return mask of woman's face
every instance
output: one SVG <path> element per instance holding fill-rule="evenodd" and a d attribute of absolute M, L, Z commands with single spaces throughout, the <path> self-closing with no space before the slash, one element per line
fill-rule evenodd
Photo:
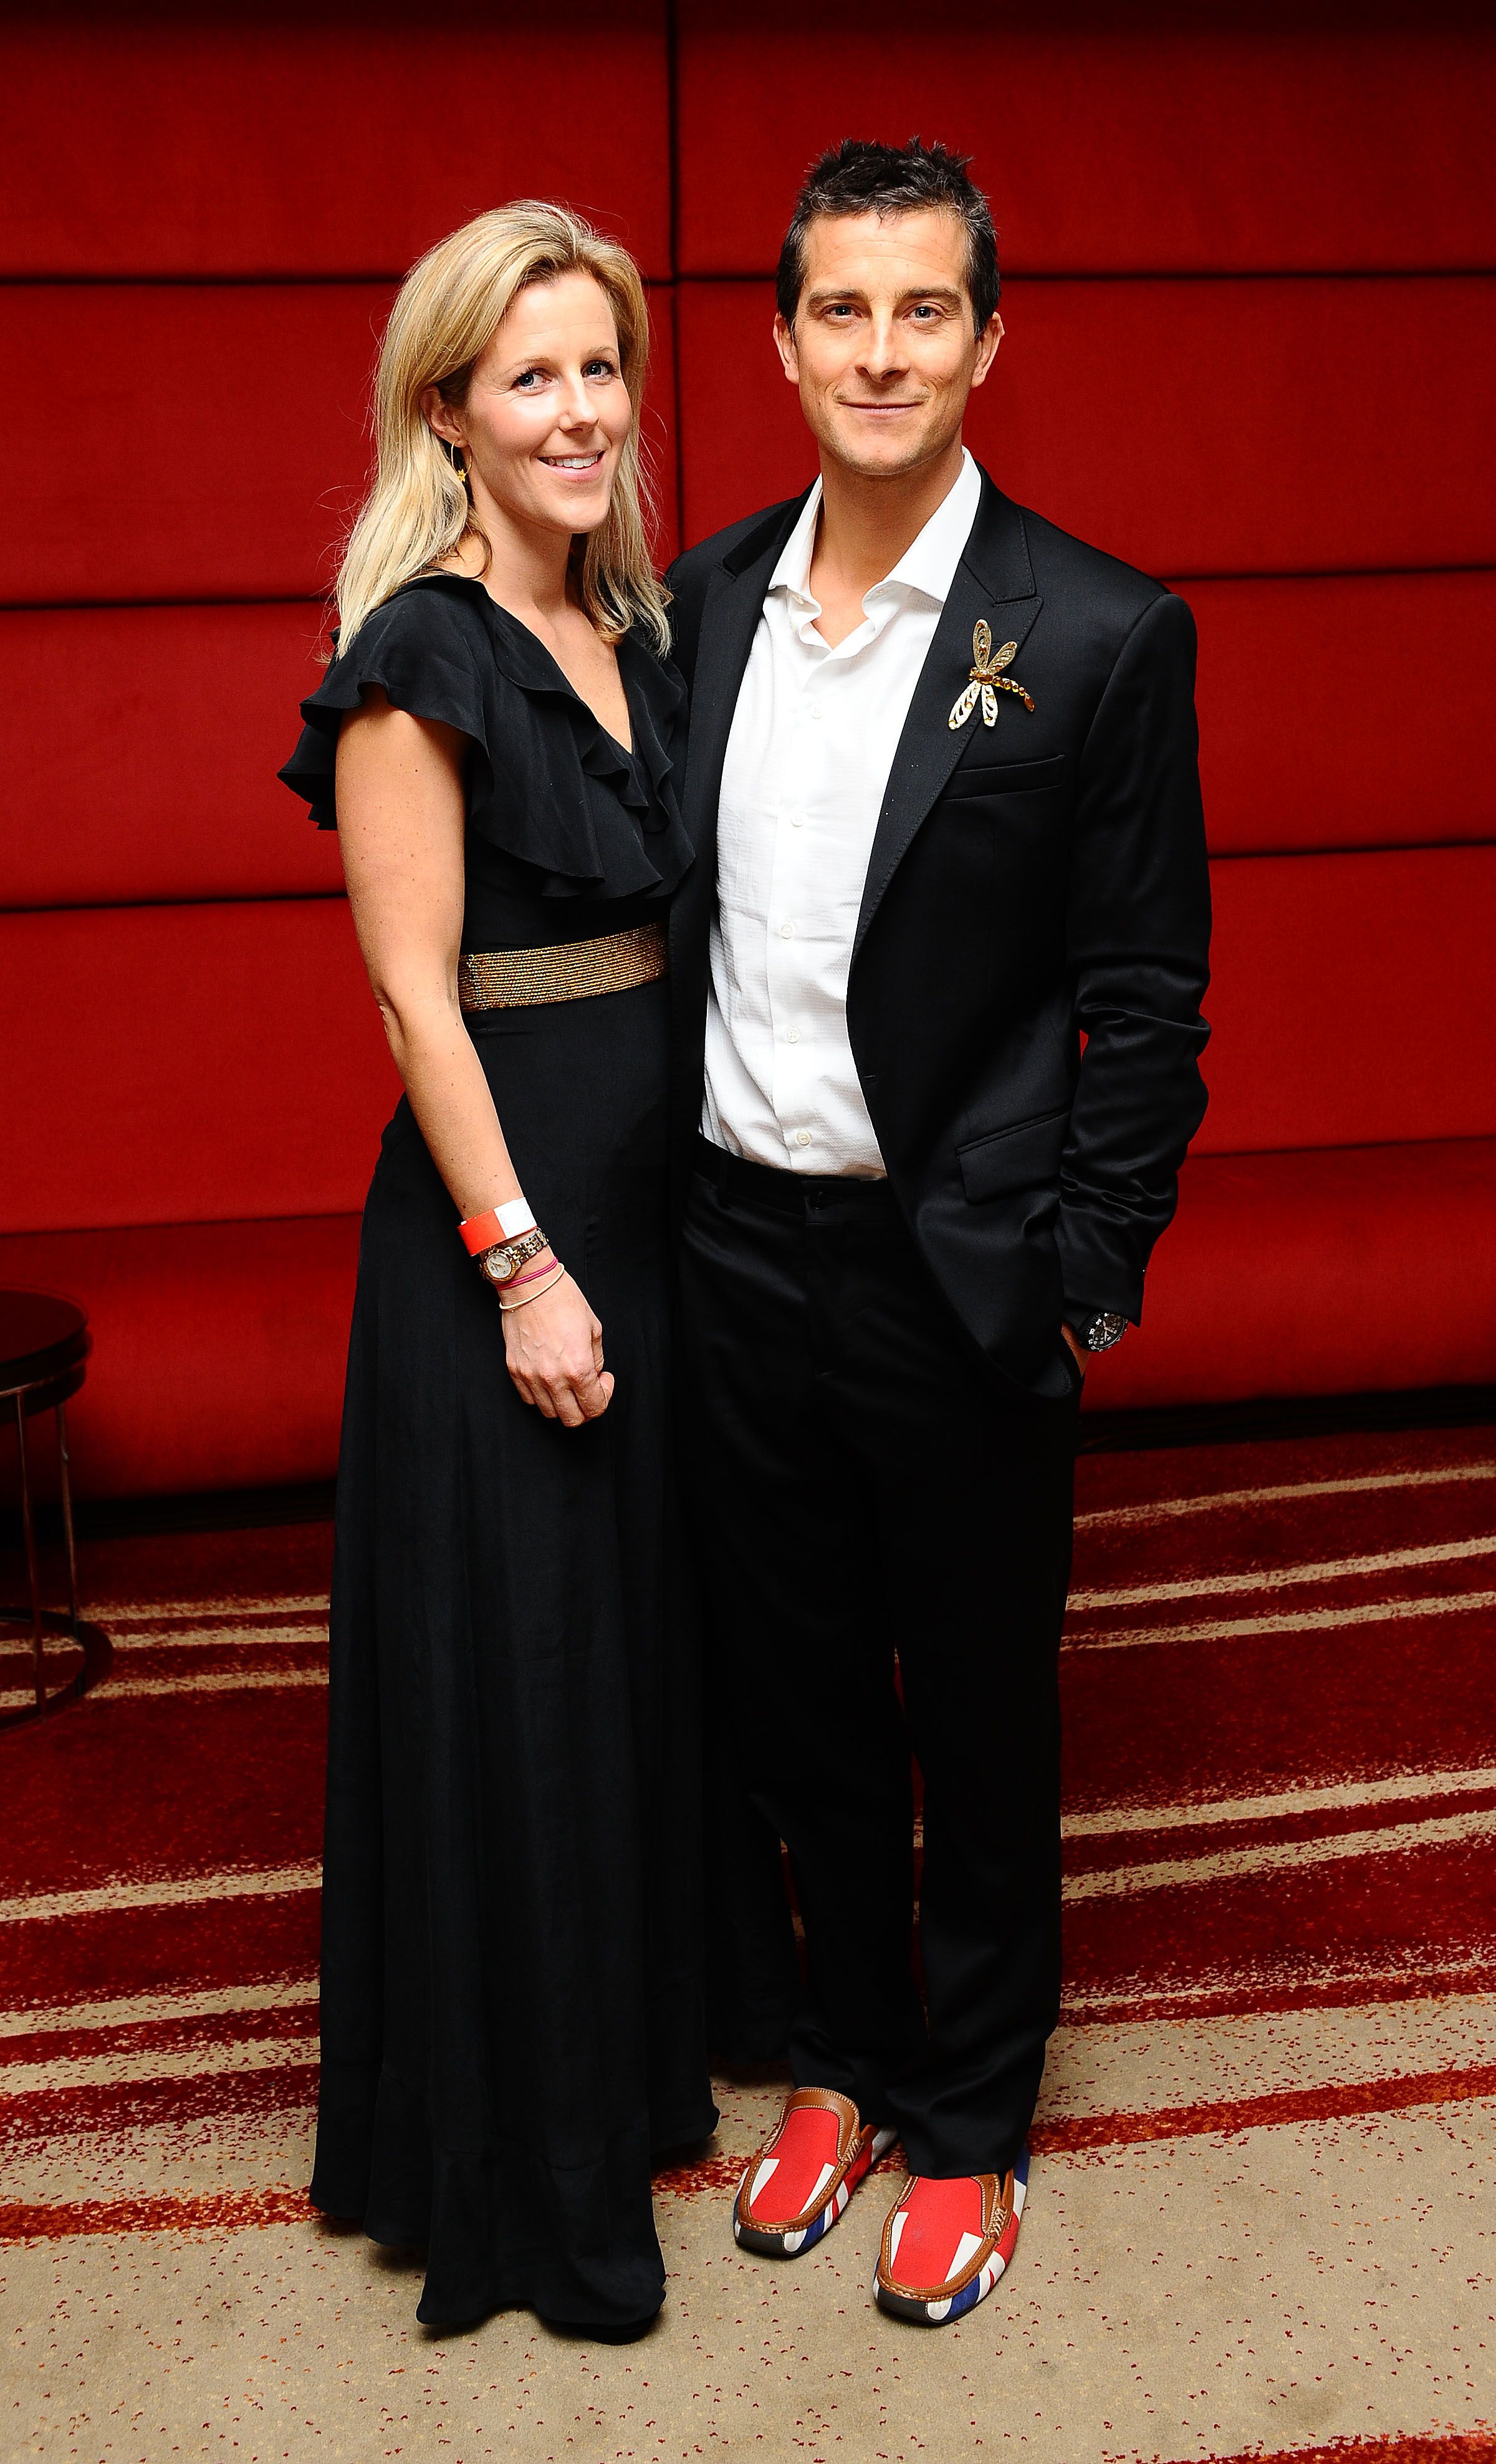
<path fill-rule="evenodd" d="M 577 270 L 521 290 L 474 367 L 466 403 L 459 411 L 443 403 L 433 387 L 422 401 L 431 429 L 463 450 L 481 523 L 486 495 L 499 511 L 517 521 L 572 534 L 591 532 L 606 517 L 619 456 L 632 424 L 632 407 L 622 376 L 615 322 L 606 297 L 591 274 Z"/>

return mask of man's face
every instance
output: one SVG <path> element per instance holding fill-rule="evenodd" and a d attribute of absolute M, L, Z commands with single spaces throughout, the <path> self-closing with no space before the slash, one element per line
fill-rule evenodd
<path fill-rule="evenodd" d="M 936 209 L 881 218 L 874 213 L 815 218 L 805 234 L 805 277 L 793 328 L 776 315 L 775 337 L 788 380 L 798 385 L 803 415 L 825 457 L 862 476 L 896 478 L 937 459 L 959 435 L 968 394 L 985 379 L 1003 331 L 996 313 L 979 339 L 975 333 L 965 278 L 966 235 L 956 216 Z"/>

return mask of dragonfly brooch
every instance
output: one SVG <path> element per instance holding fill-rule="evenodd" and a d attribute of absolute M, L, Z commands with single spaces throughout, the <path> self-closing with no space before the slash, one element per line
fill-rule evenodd
<path fill-rule="evenodd" d="M 948 724 L 952 731 L 963 726 L 980 699 L 984 722 L 989 728 L 996 725 L 998 713 L 997 693 L 1002 690 L 1021 696 L 1030 713 L 1036 706 L 1025 689 L 1002 672 L 1017 653 L 1017 641 L 1008 641 L 993 654 L 991 631 L 986 620 L 979 620 L 973 631 L 974 664 L 970 671 L 970 681 L 958 696 L 950 713 Z"/>

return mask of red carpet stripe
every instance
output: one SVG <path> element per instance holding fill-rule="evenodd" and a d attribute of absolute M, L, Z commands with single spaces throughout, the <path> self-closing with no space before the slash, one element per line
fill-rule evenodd
<path fill-rule="evenodd" d="M 1258 1822 L 1428 1798 L 1496 1791 L 1496 1764 L 1486 1763 L 1475 1767 L 1397 1771 L 1383 1777 L 1319 1785 L 1267 1794 L 1175 1802 L 1156 1805 L 1115 1804 L 1069 1813 L 1063 1817 L 1062 1832 L 1067 1840 L 1214 1824 Z"/>
<path fill-rule="evenodd" d="M 119 2033 L 200 2025 L 219 2027 L 243 2013 L 250 2028 L 278 2013 L 285 2013 L 284 2027 L 302 2025 L 301 2013 L 318 2002 L 318 1983 L 310 1979 L 165 1993 L 77 2000 L 62 2004 L 0 2010 L 0 2043 L 50 2035 L 88 2041 L 99 2032 Z M 0 2050 L 0 2059 L 11 2058 Z"/>
<path fill-rule="evenodd" d="M 68 1892 L 26 1894 L 0 1903 L 0 1923 L 39 1923 L 222 1900 L 276 1896 L 320 1888 L 320 1866 L 308 1864 L 161 1877 Z"/>
<path fill-rule="evenodd" d="M 1496 1605 L 1496 1590 L 1388 1600 L 1310 1611 L 1266 1613 L 1263 1616 L 1124 1629 L 1067 1632 L 1061 1647 L 1068 1652 L 1133 1649 L 1169 1643 L 1217 1641 L 1273 1636 L 1300 1636 L 1352 1626 L 1401 1624 L 1408 1619 L 1488 1610 Z"/>
<path fill-rule="evenodd" d="M 1402 2077 L 1272 2093 L 1256 2098 L 1140 2112 L 1071 2117 L 1035 2125 L 1030 2142 L 1036 2152 L 1074 2155 L 1099 2148 L 1183 2137 L 1231 2135 L 1251 2129 L 1323 2121 L 1334 2121 L 1496 2097 L 1496 2063 Z"/>
<path fill-rule="evenodd" d="M 1221 1491 L 1104 1507 L 1076 1514 L 1075 1530 L 1135 1526 L 1209 1511 L 1253 1508 L 1306 1500 L 1421 1488 L 1447 1484 L 1496 1480 L 1496 1463 L 1481 1462 L 1465 1464 L 1451 1464 L 1423 1469 L 1382 1472 Z"/>
<path fill-rule="evenodd" d="M 1418 2107 L 1449 2104 L 1496 2096 L 1496 2063 L 1397 2079 L 1279 2093 L 1259 2098 L 1139 2113 L 1076 2117 L 1035 2127 L 1030 2139 L 1035 2153 L 1081 2157 L 1099 2149 L 1181 2137 L 1223 2135 L 1310 2121 L 1336 2121 Z M 310 2218 L 314 2213 L 303 2191 L 277 2188 L 239 2193 L 56 2203 L 0 2203 L 0 2242 L 132 2232 L 225 2231 Z M 708 2156 L 664 2167 L 653 2176 L 656 2194 L 689 2198 L 724 2193 L 736 2188 L 747 2158 L 741 2154 Z M 896 2151 L 876 2167 L 880 2172 L 898 2168 Z M 192 2103 L 191 2112 L 215 2109 Z"/>
<path fill-rule="evenodd" d="M 107 1631 L 122 1625 L 149 1625 L 177 1619 L 194 1625 L 210 1618 L 241 1619 L 253 1616 L 292 1615 L 327 1617 L 330 1595 L 278 1595 L 240 1597 L 223 1596 L 192 1600 L 134 1601 L 104 1607 L 98 1613 Z"/>
<path fill-rule="evenodd" d="M 52 2203 L 0 2202 L 0 2243 L 17 2243 L 87 2235 L 231 2232 L 286 2222 L 305 2222 L 316 2216 L 304 2190 L 274 2188 L 233 2192 Z"/>
<path fill-rule="evenodd" d="M 250 1623 L 237 1619 L 209 1626 L 200 1622 L 171 1629 L 152 1628 L 130 1632 L 112 1638 L 114 1654 L 158 1654 L 165 1657 L 184 1650 L 204 1651 L 215 1649 L 238 1653 L 253 1647 L 300 1644 L 319 1647 L 325 1658 L 328 1641 L 326 1618 L 318 1621 Z"/>
<path fill-rule="evenodd" d="M 158 1678 L 107 1680 L 96 1690 L 90 1701 L 99 1703 L 131 1699 L 140 1700 L 168 1696 L 204 1695 L 312 1686 L 325 1690 L 329 1682 L 325 1667 L 306 1668 L 236 1669 Z"/>
<path fill-rule="evenodd" d="M 53 2031 L 8 2041 L 0 2050 L 0 2092 L 10 2096 L 192 2076 L 197 2070 L 211 2069 L 216 2076 L 273 2067 L 292 2057 L 293 2050 L 318 2032 L 319 2016 L 315 2003 L 295 2010 L 272 2009 L 218 2019 L 205 2018 L 141 2024 L 106 2031 Z"/>
<path fill-rule="evenodd" d="M 315 1998 L 307 1996 L 299 2008 L 275 2007 L 221 2015 L 131 2023 L 111 2028 L 54 2028 L 0 2039 L 0 2094 L 11 2096 L 99 2083 L 113 2084 L 165 2075 L 190 2076 L 194 2062 L 220 2070 L 267 2067 L 282 2057 L 271 2049 L 318 2034 L 319 2014 Z"/>
<path fill-rule="evenodd" d="M 309 2059 L 236 2071 L 225 2075 L 164 2076 L 147 2079 L 0 2096 L 0 2145 L 49 2139 L 62 2133 L 121 2131 L 165 2123 L 177 2123 L 229 2114 L 258 2114 L 315 2106 L 319 2065 Z"/>
<path fill-rule="evenodd" d="M 280 2223 L 322 2221 L 302 2189 L 277 2187 L 238 2192 L 156 2196 L 134 2199 L 87 2199 L 66 2202 L 0 2202 L 0 2245 L 85 2235 L 109 2236 L 129 2233 L 158 2234 L 197 2232 L 231 2232 Z M 711 2158 L 667 2168 L 654 2176 L 654 2191 L 667 2195 L 691 2196 L 736 2189 L 746 2157 Z"/>
<path fill-rule="evenodd" d="M 1365 2439 L 1352 2437 L 1318 2446 L 1265 2453 L 1258 2449 L 1232 2458 L 1216 2459 L 1216 2464 L 1491 2464 L 1496 2457 L 1496 2432 L 1483 2426 L 1473 2431 Z"/>
<path fill-rule="evenodd" d="M 1336 1559 L 1257 1567 L 1247 1572 L 1202 1573 L 1188 1578 L 1140 1585 L 1108 1587 L 1089 1592 L 1073 1590 L 1068 1599 L 1071 1611 L 1126 1606 L 1202 1595 L 1222 1595 L 1353 1579 L 1496 1554 L 1496 1535 L 1485 1535 Z"/>
<path fill-rule="evenodd" d="M 1479 1964 L 1429 1969 L 1358 1969 L 1352 1974 L 1309 1980 L 1296 1976 L 1272 1983 L 1203 1986 L 1174 1992 L 1141 1985 L 1126 1998 L 1066 1998 L 1061 2013 L 1067 2027 L 1111 2026 L 1145 2019 L 1153 2021 L 1245 2016 L 1429 1999 L 1470 1993 L 1496 1993 L 1496 1956 Z"/>
<path fill-rule="evenodd" d="M 1391 1822 L 1376 1826 L 1214 1850 L 1193 1856 L 1119 1867 L 1105 1867 L 1067 1876 L 1063 1890 L 1067 1902 L 1166 1888 L 1194 1887 L 1281 1871 L 1298 1876 L 1305 1868 L 1326 1862 L 1414 1852 L 1496 1837 L 1496 1805 L 1414 1822 Z"/>
<path fill-rule="evenodd" d="M 1490 1843 L 1470 1840 L 1401 1855 L 1344 1860 L 1236 1878 L 1202 1890 L 1140 1891 L 1070 1903 L 1066 1911 L 1066 1972 L 1070 1995 L 1098 2001 L 1130 1993 L 1304 1985 L 1363 1973 L 1487 1965 L 1496 1959 L 1496 1894 L 1492 1891 Z"/>

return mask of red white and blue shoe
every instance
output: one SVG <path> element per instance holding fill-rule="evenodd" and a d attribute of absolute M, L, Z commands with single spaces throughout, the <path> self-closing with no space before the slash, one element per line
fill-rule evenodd
<path fill-rule="evenodd" d="M 944 2325 L 966 2316 L 991 2292 L 1013 2257 L 1024 2201 L 1029 2160 L 1026 2146 L 1006 2176 L 980 2175 L 947 2179 L 913 2177 L 886 2221 L 873 2287 L 877 2306 L 893 2316 L 924 2325 Z"/>
<path fill-rule="evenodd" d="M 733 2222 L 734 2239 L 743 2248 L 763 2255 L 789 2257 L 803 2255 L 824 2238 L 845 2211 L 852 2191 L 897 2136 L 893 2130 L 864 2126 L 853 2101 L 834 2090 L 807 2087 L 795 2089 L 787 2099 L 777 2130 L 744 2171 L 735 2201 Z"/>

